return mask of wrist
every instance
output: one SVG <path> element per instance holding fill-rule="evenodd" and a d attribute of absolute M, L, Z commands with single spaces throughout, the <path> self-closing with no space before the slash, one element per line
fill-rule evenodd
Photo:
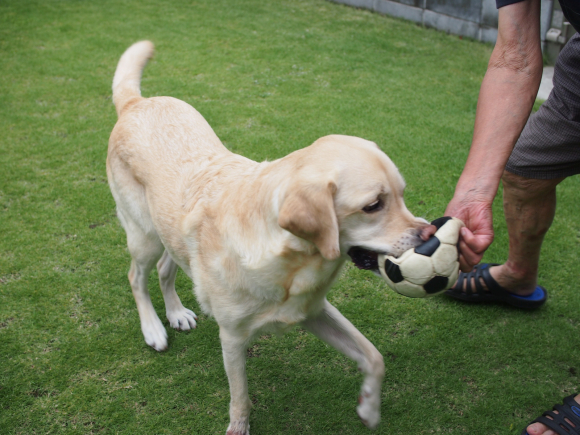
<path fill-rule="evenodd" d="M 454 196 L 459 199 L 462 199 L 462 202 L 483 202 L 491 204 L 496 196 L 499 185 L 499 182 L 487 180 L 483 177 L 469 177 L 464 179 L 460 179 L 457 184 Z"/>
<path fill-rule="evenodd" d="M 503 161 L 494 161 L 483 163 L 481 159 L 469 158 L 458 181 L 455 192 L 455 197 L 461 197 L 466 199 L 470 202 L 481 202 L 492 203 L 497 193 L 505 164 Z"/>

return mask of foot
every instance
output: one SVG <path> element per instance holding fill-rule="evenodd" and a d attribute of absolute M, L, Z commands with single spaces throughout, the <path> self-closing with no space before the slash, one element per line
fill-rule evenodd
<path fill-rule="evenodd" d="M 524 279 L 520 277 L 515 280 L 512 274 L 507 275 L 497 274 L 508 266 L 504 265 L 498 265 L 486 263 L 477 264 L 470 273 L 461 273 L 459 276 L 455 286 L 446 291 L 446 295 L 460 301 L 473 303 L 492 302 L 498 302 L 505 303 L 514 307 L 522 309 L 536 309 L 542 306 L 546 301 L 548 295 L 546 289 L 539 285 L 535 286 L 533 292 L 529 293 L 528 286 L 529 279 Z M 495 273 L 498 279 L 503 285 L 497 282 L 491 272 L 495 265 Z M 509 285 L 517 285 L 521 286 L 514 289 Z"/>
<path fill-rule="evenodd" d="M 499 285 L 507 289 L 512 293 L 521 296 L 529 296 L 535 291 L 537 283 L 536 280 L 536 273 L 527 273 L 517 272 L 509 267 L 508 263 L 489 268 L 490 269 L 490 273 Z"/>
<path fill-rule="evenodd" d="M 548 428 L 542 423 L 537 422 L 529 425 L 526 429 L 528 435 L 557 435 L 557 433 L 552 430 Z M 580 394 L 573 399 L 578 403 L 580 408 Z M 567 423 L 571 426 L 575 428 L 576 427 L 570 420 L 566 419 Z M 558 414 L 558 411 L 554 411 L 555 414 Z M 552 419 L 549 415 L 547 418 Z"/>
<path fill-rule="evenodd" d="M 489 271 L 493 279 L 502 287 L 510 292 L 519 296 L 528 296 L 535 292 L 536 287 L 535 272 L 528 275 L 524 273 L 519 273 L 509 268 L 508 263 L 489 267 Z M 487 291 L 488 289 L 486 283 L 480 278 L 480 282 L 483 288 Z M 464 293 L 466 292 L 467 280 L 466 280 L 462 289 Z M 471 287 L 474 288 L 475 284 L 472 278 Z M 454 289 L 457 285 L 457 281 L 453 287 Z M 532 275 L 533 279 L 528 278 Z"/>

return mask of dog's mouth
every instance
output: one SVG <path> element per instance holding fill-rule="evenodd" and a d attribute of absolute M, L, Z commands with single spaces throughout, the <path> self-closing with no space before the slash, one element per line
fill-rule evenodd
<path fill-rule="evenodd" d="M 379 271 L 378 258 L 379 253 L 360 247 L 351 247 L 347 253 L 356 267 L 363 270 L 371 270 L 377 272 Z"/>

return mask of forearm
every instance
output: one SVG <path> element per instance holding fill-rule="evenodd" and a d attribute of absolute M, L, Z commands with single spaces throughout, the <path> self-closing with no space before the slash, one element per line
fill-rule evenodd
<path fill-rule="evenodd" d="M 503 170 L 514 146 L 528 118 L 536 96 L 542 73 L 542 58 L 539 37 L 539 21 L 533 16 L 539 6 L 531 2 L 528 6 L 530 17 L 523 20 L 518 15 L 518 21 L 514 20 L 513 14 L 500 12 L 500 30 L 498 41 L 490 59 L 489 66 L 481 87 L 477 108 L 472 145 L 465 167 L 457 187 L 456 194 L 475 194 L 483 201 L 491 203 L 496 193 Z"/>
<path fill-rule="evenodd" d="M 505 166 L 515 144 L 528 118 L 538 90 L 541 75 L 528 75 L 522 72 L 499 70 L 491 70 L 486 74 L 481 89 L 477 109 L 472 146 L 465 167 L 457 187 L 459 191 L 471 191 L 481 195 L 481 199 L 491 201 L 495 195 Z"/>

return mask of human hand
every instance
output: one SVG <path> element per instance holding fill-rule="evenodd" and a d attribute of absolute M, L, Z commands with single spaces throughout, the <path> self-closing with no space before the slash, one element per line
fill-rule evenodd
<path fill-rule="evenodd" d="M 462 220 L 466 226 L 460 230 L 459 249 L 459 254 L 460 269 L 464 272 L 470 272 L 474 266 L 480 262 L 486 249 L 491 245 L 494 237 L 491 204 L 485 201 L 480 201 L 471 198 L 467 199 L 466 195 L 458 197 L 456 195 L 448 205 L 444 216 L 451 216 Z"/>

